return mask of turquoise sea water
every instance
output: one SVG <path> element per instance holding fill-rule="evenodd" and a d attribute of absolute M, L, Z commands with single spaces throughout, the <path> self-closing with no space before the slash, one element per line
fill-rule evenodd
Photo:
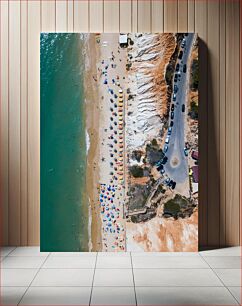
<path fill-rule="evenodd" d="M 41 176 L 41 251 L 88 251 L 88 209 L 85 199 L 86 148 L 85 135 L 83 73 L 84 67 L 82 53 L 83 40 L 79 34 L 51 33 L 47 34 L 41 34 L 40 41 L 41 65 L 40 63 L 41 95 Z"/>

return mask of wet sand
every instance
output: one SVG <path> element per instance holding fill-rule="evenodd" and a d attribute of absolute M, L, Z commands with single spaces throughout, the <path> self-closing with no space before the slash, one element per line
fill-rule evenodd
<path fill-rule="evenodd" d="M 89 203 L 88 203 L 91 210 L 91 224 L 90 228 L 91 234 L 91 242 L 89 246 L 89 251 L 101 251 L 102 245 L 102 236 L 100 214 L 100 208 L 98 199 L 99 193 L 98 189 L 99 179 L 99 141 L 98 143 L 99 135 L 99 109 L 98 86 L 96 81 L 95 81 L 97 73 L 97 66 L 96 64 L 99 58 L 99 52 L 94 35 L 88 35 L 88 38 L 86 42 L 86 49 L 88 56 L 86 59 L 85 84 L 85 95 L 86 99 L 85 103 L 86 111 L 86 128 L 89 138 L 89 147 L 87 159 L 86 184 L 86 190 Z"/>

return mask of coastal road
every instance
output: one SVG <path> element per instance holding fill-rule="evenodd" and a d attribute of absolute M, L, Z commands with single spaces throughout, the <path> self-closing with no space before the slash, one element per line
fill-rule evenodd
<path fill-rule="evenodd" d="M 181 76 L 175 84 L 178 86 L 178 91 L 176 94 L 176 101 L 171 103 L 175 104 L 172 132 L 170 138 L 166 155 L 168 158 L 168 160 L 164 167 L 166 173 L 169 177 L 171 179 L 178 183 L 183 183 L 188 177 L 188 169 L 187 158 L 184 153 L 185 142 L 184 135 L 184 121 L 187 115 L 187 91 L 189 87 L 189 68 L 185 74 L 183 71 L 183 65 L 186 64 L 188 69 L 188 64 L 192 49 L 194 38 L 194 34 L 190 33 L 185 37 L 186 41 L 186 45 L 183 51 L 183 55 L 181 60 L 178 60 L 180 67 Z M 185 106 L 185 112 L 182 112 L 182 104 L 186 105 Z M 170 116 L 171 118 L 171 111 Z"/>

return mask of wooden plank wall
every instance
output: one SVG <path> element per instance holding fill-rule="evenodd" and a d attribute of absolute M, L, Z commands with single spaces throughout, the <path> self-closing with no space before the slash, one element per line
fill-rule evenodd
<path fill-rule="evenodd" d="M 201 38 L 200 44 L 200 175 L 199 242 L 200 246 L 226 246 L 239 245 L 240 239 L 240 129 L 240 31 L 239 0 L 229 1 L 191 0 L 52 0 L 8 0 L 1 0 L 1 121 L 1 144 L 1 167 L 2 239 L 3 245 L 39 245 L 39 130 L 39 98 L 40 94 L 39 81 L 39 32 L 46 32 L 104 32 L 152 31 L 157 32 L 181 32 L 186 31 L 197 32 Z"/>

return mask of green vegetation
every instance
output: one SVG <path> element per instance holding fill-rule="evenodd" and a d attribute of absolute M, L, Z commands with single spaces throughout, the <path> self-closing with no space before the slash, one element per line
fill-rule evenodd
<path fill-rule="evenodd" d="M 191 104 L 189 114 L 190 117 L 195 120 L 198 120 L 198 104 L 194 101 L 192 101 Z"/>
<path fill-rule="evenodd" d="M 183 212 L 185 208 L 186 209 L 189 203 L 187 200 L 180 195 L 176 194 L 175 198 L 174 198 L 170 200 L 164 204 L 164 215 L 170 215 L 176 219 L 180 216 L 182 216 L 182 210 Z"/>
<path fill-rule="evenodd" d="M 174 68 L 172 64 L 168 64 L 167 67 L 165 76 L 166 82 L 167 84 L 171 84 L 172 82 L 172 80 L 174 72 Z"/>
<path fill-rule="evenodd" d="M 162 184 L 158 186 L 157 190 L 159 193 L 163 193 L 163 195 L 166 191 L 166 190 L 163 186 Z"/>
<path fill-rule="evenodd" d="M 199 64 L 198 59 L 194 59 L 192 63 L 191 70 L 191 90 L 195 91 L 198 90 L 199 78 Z"/>
<path fill-rule="evenodd" d="M 174 217 L 178 215 L 177 214 L 180 212 L 180 208 L 179 204 L 176 203 L 171 200 L 169 201 L 165 204 L 164 211 L 164 213 L 167 213 L 173 215 Z"/>
<path fill-rule="evenodd" d="M 146 154 L 148 162 L 153 166 L 164 157 L 164 154 L 162 150 L 159 146 L 156 139 L 153 139 L 150 143 L 146 145 Z"/>
<path fill-rule="evenodd" d="M 132 152 L 132 159 L 137 160 L 139 163 L 141 161 L 142 153 L 142 151 L 136 150 Z"/>
<path fill-rule="evenodd" d="M 131 173 L 133 177 L 137 178 L 145 176 L 144 175 L 144 169 L 136 165 L 135 165 L 133 166 L 132 166 L 129 168 L 130 172 Z"/>

